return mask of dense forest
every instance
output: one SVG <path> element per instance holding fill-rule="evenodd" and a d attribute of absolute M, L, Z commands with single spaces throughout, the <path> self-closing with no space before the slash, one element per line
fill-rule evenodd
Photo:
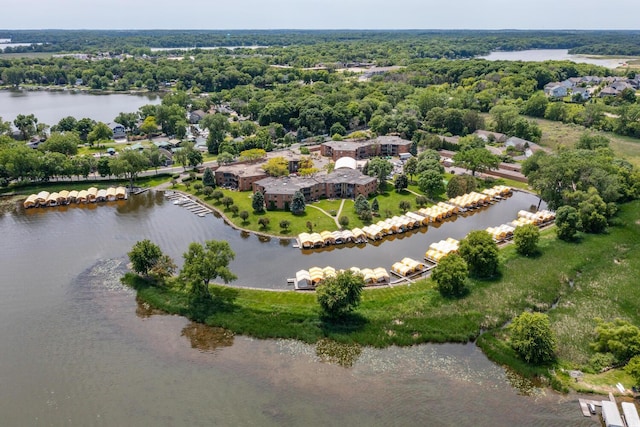
<path fill-rule="evenodd" d="M 15 43 L 31 43 L 31 46 L 6 48 L 5 53 L 20 52 L 84 52 L 89 53 L 104 52 L 138 54 L 146 52 L 151 48 L 258 46 L 280 47 L 291 46 L 316 46 L 315 51 L 322 52 L 329 61 L 363 61 L 375 56 L 376 61 L 392 62 L 422 58 L 468 58 L 489 53 L 494 50 L 548 49 L 553 48 L 571 49 L 571 53 L 617 55 L 637 55 L 640 51 L 640 31 L 532 31 L 510 30 L 495 31 L 463 30 L 403 30 L 389 31 L 365 30 L 155 30 L 0 30 L 0 38 L 10 39 Z M 373 52 L 368 49 L 373 43 L 378 47 Z"/>

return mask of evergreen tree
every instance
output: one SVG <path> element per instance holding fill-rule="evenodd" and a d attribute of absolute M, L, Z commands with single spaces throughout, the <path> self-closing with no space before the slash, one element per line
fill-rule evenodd
<path fill-rule="evenodd" d="M 298 215 L 304 213 L 305 209 L 305 200 L 304 196 L 301 191 L 296 191 L 294 194 L 291 204 L 291 208 L 290 206 L 291 211 L 294 215 Z"/>
<path fill-rule="evenodd" d="M 252 203 L 252 207 L 255 212 L 259 213 L 264 212 L 264 195 L 260 192 L 259 191 L 254 193 Z"/>
<path fill-rule="evenodd" d="M 204 171 L 202 180 L 204 186 L 208 186 L 214 188 L 216 187 L 214 172 L 210 169 L 212 168 L 206 167 Z"/>

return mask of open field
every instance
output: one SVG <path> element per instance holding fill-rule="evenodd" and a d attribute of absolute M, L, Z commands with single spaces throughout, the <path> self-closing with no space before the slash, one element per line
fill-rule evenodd
<path fill-rule="evenodd" d="M 611 146 L 616 156 L 625 159 L 637 167 L 640 166 L 640 140 L 629 137 L 617 135 L 610 132 L 605 132 L 595 131 L 576 124 L 566 124 L 559 122 L 542 119 L 534 119 L 538 124 L 542 131 L 542 137 L 540 145 L 556 150 L 559 147 L 570 147 L 574 146 L 584 132 L 594 133 L 606 136 L 611 142 Z"/>

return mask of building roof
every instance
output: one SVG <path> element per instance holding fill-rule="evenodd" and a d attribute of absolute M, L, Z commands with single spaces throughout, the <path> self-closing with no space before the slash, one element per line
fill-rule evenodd
<path fill-rule="evenodd" d="M 379 136 L 373 140 L 373 141 L 377 143 L 386 145 L 390 144 L 395 145 L 411 145 L 412 141 L 404 139 L 398 136 L 392 135 L 385 135 L 383 136 Z"/>
<path fill-rule="evenodd" d="M 357 169 L 357 163 L 355 159 L 350 157 L 342 157 L 337 160 L 336 159 L 334 170 L 345 168 L 353 169 Z"/>
<path fill-rule="evenodd" d="M 331 184 L 339 184 L 344 183 L 364 185 L 370 184 L 372 182 L 377 182 L 377 178 L 366 175 L 359 171 L 354 169 L 340 168 L 342 169 L 335 170 L 331 173 L 326 175 L 319 178 L 324 182 Z"/>
<path fill-rule="evenodd" d="M 507 135 L 503 134 L 504 133 L 495 132 L 484 130 L 477 130 L 473 133 L 482 139 L 486 141 L 488 140 L 491 135 L 493 135 L 494 139 L 497 141 L 503 141 L 507 139 Z"/>
<path fill-rule="evenodd" d="M 285 176 L 287 177 L 267 177 L 256 182 L 256 184 L 264 188 L 265 193 L 270 194 L 287 194 L 292 195 L 296 192 L 314 185 L 318 183 L 316 179 L 309 177 Z"/>
<path fill-rule="evenodd" d="M 254 163 L 235 163 L 237 164 L 224 165 L 219 167 L 216 171 L 216 173 L 230 173 L 239 176 L 247 177 L 248 176 L 261 176 L 266 174 L 262 168 L 262 164 Z"/>
<path fill-rule="evenodd" d="M 354 151 L 361 147 L 363 147 L 371 145 L 370 141 L 361 141 L 359 142 L 351 140 L 335 141 L 328 141 L 321 144 L 327 146 L 334 150 L 349 151 Z"/>

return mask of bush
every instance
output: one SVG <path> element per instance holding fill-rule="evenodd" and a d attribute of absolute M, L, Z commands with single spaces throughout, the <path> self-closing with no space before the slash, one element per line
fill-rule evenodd
<path fill-rule="evenodd" d="M 527 256 L 535 254 L 538 250 L 537 246 L 540 236 L 540 232 L 538 227 L 532 224 L 525 224 L 527 225 L 520 226 L 515 229 L 513 237 L 517 252 L 523 255 Z"/>
<path fill-rule="evenodd" d="M 437 288 L 441 295 L 445 297 L 459 297 L 464 295 L 467 291 L 468 267 L 464 259 L 457 254 L 451 253 L 441 259 L 437 266 L 432 271 L 431 279 L 436 282 Z"/>

